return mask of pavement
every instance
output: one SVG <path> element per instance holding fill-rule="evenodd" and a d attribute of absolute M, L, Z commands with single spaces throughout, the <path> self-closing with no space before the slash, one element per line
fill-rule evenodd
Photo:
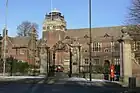
<path fill-rule="evenodd" d="M 12 81 L 14 82 L 6 81 L 0 82 L 0 93 L 79 93 L 77 92 L 82 93 L 112 93 L 114 91 L 118 91 L 115 93 L 121 93 L 119 92 L 124 91 L 124 89 L 120 87 L 119 91 L 118 88 L 106 88 L 102 86 L 98 87 L 91 85 L 93 86 L 85 85 L 87 84 L 83 85 L 79 85 L 74 83 L 77 81 L 72 81 L 70 84 L 70 82 L 66 84 L 67 83 L 63 84 L 65 83 L 61 81 L 58 83 L 58 81 L 50 84 L 50 82 L 48 85 L 47 80 L 43 79 L 45 80 L 38 80 L 37 78 L 33 80 L 35 81 L 33 82 L 34 81 L 29 82 L 31 80 L 29 79 L 24 80 L 20 81 L 22 80 Z M 39 82 L 41 82 L 39 81 L 45 81 L 41 83 L 37 83 Z M 29 81 L 27 82 L 29 83 L 25 83 L 25 81 Z M 52 79 L 51 77 L 50 79 Z"/>
<path fill-rule="evenodd" d="M 21 76 L 8 77 L 4 77 L 10 79 L 12 79 L 11 78 L 15 80 L 1 80 L 0 83 L 0 93 L 79 93 L 77 92 L 82 93 L 132 93 L 126 91 L 133 91 L 127 88 L 122 87 L 119 83 L 102 80 L 94 79 L 93 79 L 91 83 L 89 80 L 82 78 L 75 77 L 69 78 L 65 74 L 61 73 L 57 73 L 55 77 L 49 77 L 49 78 L 42 76 L 34 77 L 30 76 L 25 76 L 19 77 Z M 138 91 L 134 93 L 140 93 L 139 90 L 140 92 L 140 88 L 134 89 L 132 89 L 136 91 Z M 2 78 L 1 76 L 0 78 Z"/>

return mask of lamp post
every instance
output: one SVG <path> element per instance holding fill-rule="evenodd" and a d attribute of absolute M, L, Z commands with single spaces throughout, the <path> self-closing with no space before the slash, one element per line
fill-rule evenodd
<path fill-rule="evenodd" d="M 69 49 L 70 56 L 70 60 L 69 63 L 70 61 L 69 66 L 70 72 L 69 73 L 69 77 L 73 76 L 72 75 L 72 57 L 71 46 Z"/>
<path fill-rule="evenodd" d="M 0 33 L 0 61 L 2 58 L 2 40 L 3 38 Z"/>
<path fill-rule="evenodd" d="M 91 46 L 92 42 L 91 29 L 91 0 L 89 0 L 89 34 L 90 38 L 89 41 L 90 39 L 89 46 L 89 57 L 90 61 L 89 66 L 89 73 L 90 81 L 92 81 L 92 62 L 91 64 L 92 58 L 92 47 Z"/>
<path fill-rule="evenodd" d="M 10 56 L 9 60 L 10 58 L 10 66 L 11 64 L 10 72 L 11 70 L 10 76 L 12 76 L 13 70 L 13 60 L 14 60 L 12 56 Z"/>
<path fill-rule="evenodd" d="M 114 40 L 112 35 L 111 37 L 111 54 L 112 52 L 111 56 L 112 55 L 111 59 L 112 63 L 111 61 L 110 72 L 110 80 L 113 81 L 114 81 L 115 74 L 114 76 L 115 73 L 114 71 L 115 69 L 114 60 L 113 56 L 114 57 L 113 53 L 114 54 L 113 52 L 115 52 L 114 49 Z"/>
<path fill-rule="evenodd" d="M 81 46 L 80 45 L 78 46 L 79 52 L 79 75 L 81 71 L 80 72 L 81 64 Z"/>
<path fill-rule="evenodd" d="M 112 64 L 114 64 L 113 57 L 114 57 L 113 53 L 114 55 L 113 51 L 114 53 L 114 39 L 112 35 L 111 38 L 111 42 L 112 44 L 111 45 L 112 57 L 111 56 L 112 60 Z"/>

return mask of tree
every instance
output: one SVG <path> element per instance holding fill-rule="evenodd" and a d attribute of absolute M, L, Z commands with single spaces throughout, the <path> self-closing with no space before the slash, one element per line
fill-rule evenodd
<path fill-rule="evenodd" d="M 32 27 L 35 27 L 36 31 L 38 30 L 38 24 L 27 21 L 23 21 L 18 27 L 17 25 L 17 35 L 20 36 L 31 36 L 31 33 Z M 35 33 L 38 34 L 38 32 Z"/>
<path fill-rule="evenodd" d="M 131 30 L 135 30 L 137 30 L 135 31 L 140 30 L 139 23 L 140 25 L 140 0 L 132 0 L 131 4 L 132 2 L 132 4 L 130 8 L 129 9 L 129 13 L 128 22 L 126 23 L 131 24 L 129 28 L 131 28 Z M 134 29 L 132 29 L 132 28 L 133 28 Z"/>
<path fill-rule="evenodd" d="M 105 60 L 103 72 L 104 72 L 104 78 L 105 80 L 109 80 L 110 68 L 110 62 L 107 60 Z"/>
<path fill-rule="evenodd" d="M 93 68 L 95 68 L 95 73 L 98 74 L 102 74 L 103 72 L 103 66 L 101 65 L 97 65 Z"/>
<path fill-rule="evenodd" d="M 129 13 L 129 20 L 128 20 L 130 24 L 140 24 L 140 0 L 132 0 L 132 6 L 128 9 L 130 10 Z"/>
<path fill-rule="evenodd" d="M 17 65 L 18 65 L 18 71 L 24 75 L 24 74 L 28 72 L 29 66 L 30 65 L 26 62 L 19 61 Z"/>
<path fill-rule="evenodd" d="M 140 0 L 131 0 L 132 2 L 131 1 L 131 6 L 130 6 L 127 19 L 126 23 L 127 25 L 125 29 L 121 29 L 124 30 L 125 30 L 125 32 L 129 33 L 129 34 L 132 38 L 136 36 L 134 35 L 139 35 L 140 33 Z"/>

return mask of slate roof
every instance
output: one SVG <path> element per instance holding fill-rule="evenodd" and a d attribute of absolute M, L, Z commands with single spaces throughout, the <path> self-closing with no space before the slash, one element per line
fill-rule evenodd
<path fill-rule="evenodd" d="M 92 38 L 98 38 L 96 37 L 105 36 L 103 35 L 107 34 L 111 36 L 114 36 L 114 38 L 118 38 L 121 34 L 121 30 L 123 26 L 116 26 L 112 27 L 107 27 L 93 28 L 92 29 L 91 28 Z M 83 38 L 85 35 L 89 36 L 89 29 L 87 28 L 83 28 L 79 29 L 68 29 L 66 32 L 66 36 L 74 37 Z"/>
<path fill-rule="evenodd" d="M 105 37 L 106 36 L 113 36 L 115 41 L 115 39 L 117 40 L 118 38 L 119 40 L 121 33 L 122 35 L 121 30 L 123 26 L 115 26 L 113 27 L 107 27 L 93 28 L 91 29 L 92 35 L 92 40 L 95 41 L 102 41 Z M 89 41 L 89 29 L 87 28 L 83 28 L 79 29 L 67 29 L 66 33 L 65 34 L 65 38 L 64 42 L 68 41 L 65 39 L 70 39 L 68 38 L 75 40 L 73 39 L 77 37 L 77 39 L 80 43 L 84 43 L 88 41 Z M 28 44 L 31 39 L 30 37 L 9 37 L 10 41 L 15 45 L 28 45 Z M 40 42 L 40 40 L 38 40 L 37 43 L 38 45 Z"/>

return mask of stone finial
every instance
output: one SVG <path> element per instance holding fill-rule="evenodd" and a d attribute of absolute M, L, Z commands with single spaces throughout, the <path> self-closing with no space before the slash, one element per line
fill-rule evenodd
<path fill-rule="evenodd" d="M 132 39 L 129 34 L 125 33 L 123 37 L 121 38 L 124 40 L 132 40 Z"/>
<path fill-rule="evenodd" d="M 124 33 L 122 34 L 127 33 L 127 27 L 122 27 L 121 32 Z"/>
<path fill-rule="evenodd" d="M 129 41 L 132 41 L 133 40 L 130 36 L 127 30 L 127 27 L 123 27 L 121 30 L 122 34 L 119 39 L 118 42 L 127 41 L 125 40 Z"/>
<path fill-rule="evenodd" d="M 128 41 L 132 41 L 134 39 L 131 38 L 129 34 L 126 33 L 123 35 L 124 36 L 119 39 L 118 38 L 118 42 Z"/>
<path fill-rule="evenodd" d="M 8 31 L 6 26 L 4 26 L 3 33 L 3 37 L 8 35 Z"/>
<path fill-rule="evenodd" d="M 35 27 L 34 26 L 33 24 L 32 28 L 32 32 L 35 33 L 36 31 Z"/>

